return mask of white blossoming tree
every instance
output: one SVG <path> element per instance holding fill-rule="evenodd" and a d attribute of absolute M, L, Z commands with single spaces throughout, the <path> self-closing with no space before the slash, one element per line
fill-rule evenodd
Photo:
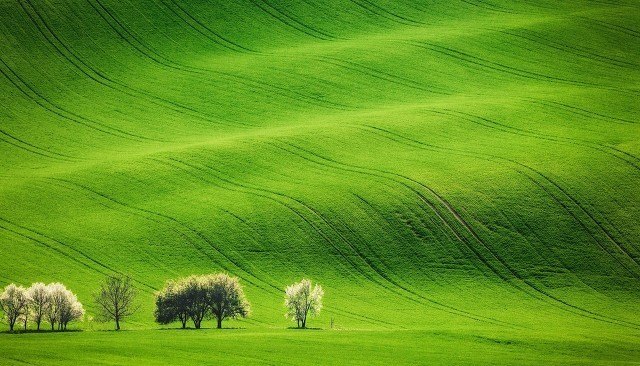
<path fill-rule="evenodd" d="M 50 305 L 51 299 L 49 288 L 42 282 L 32 284 L 27 291 L 29 299 L 29 309 L 31 314 L 31 318 L 33 322 L 35 322 L 38 331 L 40 330 L 42 321 L 43 321 Z"/>
<path fill-rule="evenodd" d="M 84 310 L 82 304 L 78 301 L 77 297 L 62 284 L 58 283 L 52 283 L 47 286 L 50 298 L 50 303 L 45 313 L 45 317 L 51 325 L 51 329 L 55 331 L 55 325 L 58 324 L 58 330 L 66 330 L 69 323 L 76 320 L 81 320 L 84 315 Z"/>
<path fill-rule="evenodd" d="M 307 279 L 304 279 L 298 283 L 292 284 L 285 289 L 285 306 L 287 309 L 285 316 L 290 319 L 297 322 L 298 328 L 306 328 L 308 316 L 315 316 L 319 314 L 322 308 L 322 298 L 324 294 L 322 287 L 318 284 L 312 287 L 311 281 Z"/>
<path fill-rule="evenodd" d="M 16 322 L 20 319 L 26 319 L 28 312 L 29 299 L 27 291 L 24 287 L 13 284 L 9 284 L 5 288 L 2 294 L 0 294 L 0 307 L 2 310 L 9 325 L 9 330 L 13 332 Z"/>

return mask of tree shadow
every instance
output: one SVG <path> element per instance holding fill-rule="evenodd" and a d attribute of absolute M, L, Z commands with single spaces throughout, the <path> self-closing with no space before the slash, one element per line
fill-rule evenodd
<path fill-rule="evenodd" d="M 291 327 L 287 327 L 287 329 L 293 330 L 306 331 L 304 330 L 311 331 L 320 331 L 324 330 L 323 328 L 319 328 L 309 327 L 304 328 L 292 326 Z"/>
<path fill-rule="evenodd" d="M 190 331 L 209 330 L 222 331 L 229 330 L 227 331 L 238 330 L 244 330 L 248 328 L 242 327 L 225 327 L 218 329 L 220 328 L 210 327 L 202 327 L 199 329 L 192 327 L 189 327 L 185 328 L 161 328 L 156 330 L 165 331 Z"/>
<path fill-rule="evenodd" d="M 83 330 L 79 329 L 58 330 L 44 329 L 38 330 L 40 331 L 33 329 L 26 329 L 28 330 L 20 329 L 22 330 L 17 330 L 11 331 L 7 330 L 3 331 L 0 331 L 0 334 L 39 334 L 62 333 L 72 333 L 83 332 Z"/>

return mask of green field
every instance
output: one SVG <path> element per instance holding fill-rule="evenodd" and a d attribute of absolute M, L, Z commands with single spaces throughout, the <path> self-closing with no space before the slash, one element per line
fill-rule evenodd
<path fill-rule="evenodd" d="M 0 0 L 0 284 L 61 281 L 77 294 L 90 316 L 96 312 L 92 297 L 106 274 L 130 275 L 139 291 L 140 311 L 123 325 L 123 332 L 106 332 L 113 324 L 75 323 L 69 333 L 0 334 L 0 364 L 524 364 L 640 364 L 640 3 L 636 1 L 570 1 L 248 0 Z M 153 323 L 153 295 L 168 279 L 222 271 L 240 277 L 253 311 L 251 318 L 224 323 L 229 329 L 177 330 Z M 306 276 L 325 289 L 324 312 L 308 324 L 317 330 L 298 331 L 284 316 L 283 287 Z"/>

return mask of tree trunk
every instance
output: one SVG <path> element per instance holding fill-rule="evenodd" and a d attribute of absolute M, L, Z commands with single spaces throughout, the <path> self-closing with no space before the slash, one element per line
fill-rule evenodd
<path fill-rule="evenodd" d="M 14 330 L 14 326 L 15 322 L 11 322 L 11 320 L 9 323 L 10 331 L 13 331 Z"/>
<path fill-rule="evenodd" d="M 41 321 L 37 321 L 36 324 L 37 322 L 37 331 L 41 331 L 40 330 Z"/>
<path fill-rule="evenodd" d="M 55 322 L 51 322 L 51 331 L 54 331 L 55 329 Z"/>
<path fill-rule="evenodd" d="M 117 318 L 115 319 L 116 325 L 116 330 L 120 330 L 120 328 L 119 319 Z"/>
<path fill-rule="evenodd" d="M 221 329 L 222 327 L 222 317 L 217 317 L 217 329 Z"/>

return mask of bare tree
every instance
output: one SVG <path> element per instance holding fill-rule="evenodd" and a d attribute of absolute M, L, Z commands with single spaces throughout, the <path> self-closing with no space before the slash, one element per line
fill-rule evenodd
<path fill-rule="evenodd" d="M 21 286 L 17 286 L 13 283 L 6 286 L 2 294 L 0 294 L 0 307 L 5 315 L 6 318 L 9 325 L 9 330 L 13 331 L 16 322 L 20 319 L 26 319 L 28 308 L 28 303 L 29 301 L 26 289 Z"/>
<path fill-rule="evenodd" d="M 120 330 L 120 322 L 127 317 L 135 313 L 139 307 L 135 305 L 136 289 L 132 286 L 130 278 L 123 276 L 109 276 L 101 286 L 99 293 L 95 297 L 95 301 L 98 306 L 99 312 L 99 319 L 103 321 L 115 321 L 116 326 L 116 330 Z"/>
<path fill-rule="evenodd" d="M 312 289 L 312 285 L 311 281 L 307 279 L 303 279 L 301 282 L 290 285 L 285 290 L 285 306 L 287 309 L 286 317 L 296 321 L 299 328 L 306 328 L 307 319 L 309 315 L 313 316 L 318 315 L 322 307 L 322 298 L 324 294 L 321 286 L 317 284 Z"/>

